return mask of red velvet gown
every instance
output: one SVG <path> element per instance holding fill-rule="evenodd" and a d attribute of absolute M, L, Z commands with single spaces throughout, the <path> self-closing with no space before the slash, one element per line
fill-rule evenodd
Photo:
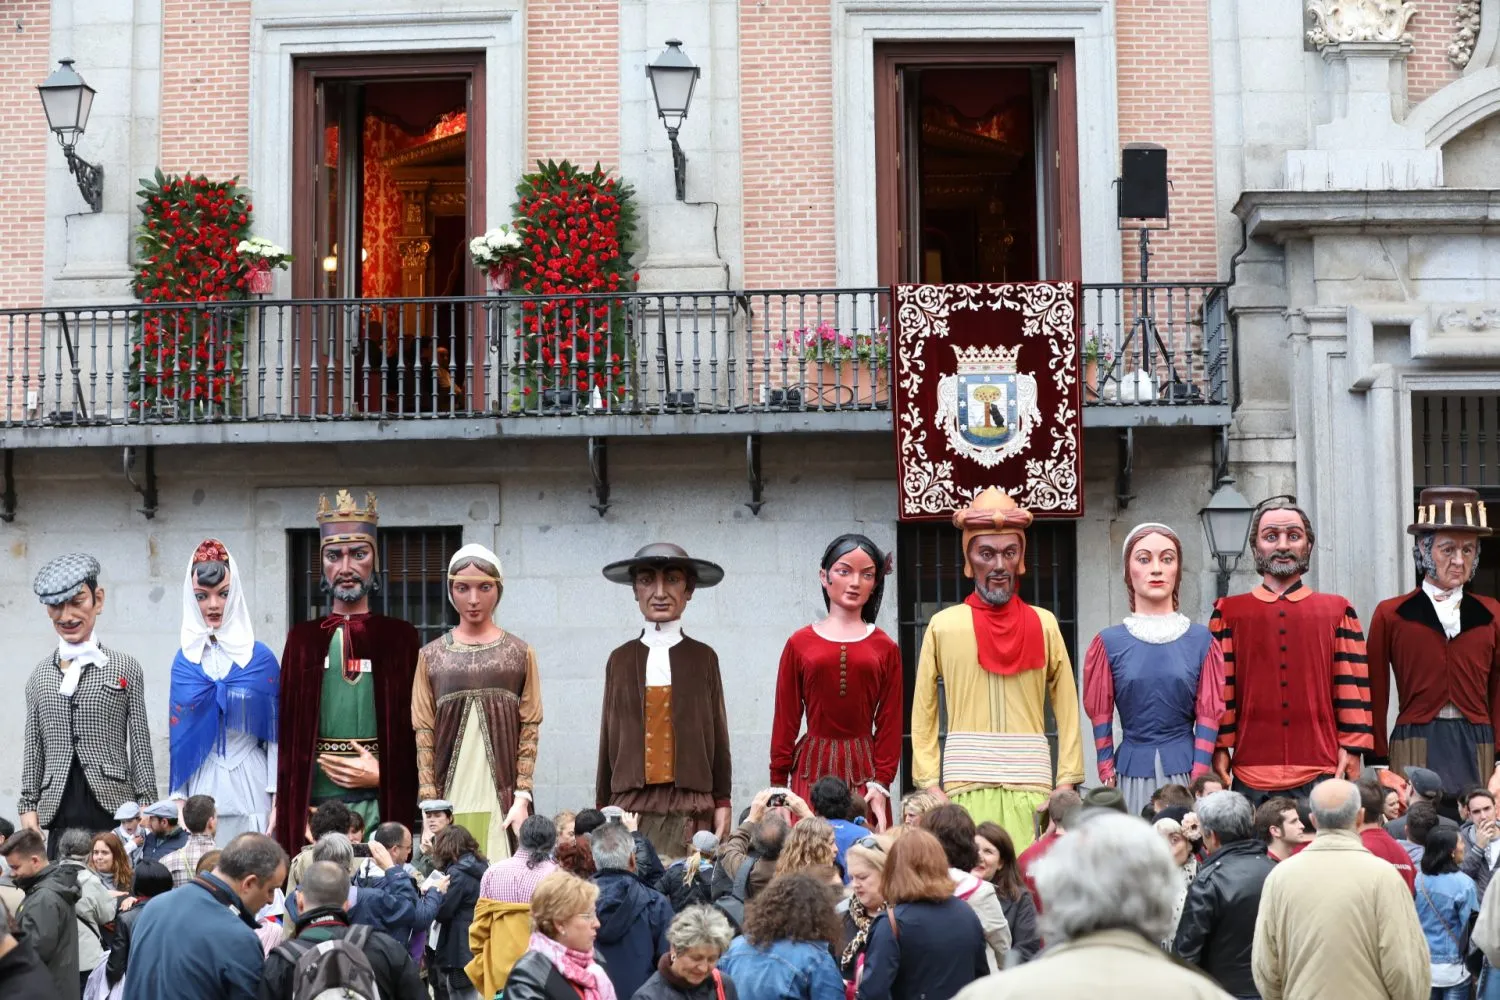
<path fill-rule="evenodd" d="M 890 790 L 901 756 L 903 688 L 899 646 L 884 632 L 874 628 L 863 640 L 841 641 L 825 639 L 810 625 L 796 632 L 787 642 L 779 666 L 771 744 L 770 780 L 773 786 L 786 786 L 806 800 L 812 784 L 827 774 L 843 778 L 857 794 L 864 794 L 864 783 L 873 781 Z M 805 714 L 808 729 L 799 738 Z"/>

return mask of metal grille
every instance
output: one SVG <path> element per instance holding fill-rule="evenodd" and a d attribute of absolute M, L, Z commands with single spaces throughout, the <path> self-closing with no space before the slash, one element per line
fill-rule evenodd
<path fill-rule="evenodd" d="M 462 544 L 461 527 L 418 527 L 414 528 L 384 528 L 379 531 L 381 587 L 371 598 L 371 611 L 407 621 L 417 629 L 424 645 L 457 625 L 457 617 L 446 596 L 446 570 L 449 560 Z M 322 618 L 330 612 L 329 599 L 321 588 L 322 577 L 318 529 L 294 529 L 287 531 L 291 585 L 289 589 L 289 624 Z"/>
<path fill-rule="evenodd" d="M 1413 394 L 1412 435 L 1414 492 L 1405 515 L 1411 518 L 1421 490 L 1428 486 L 1465 486 L 1476 490 L 1492 512 L 1500 513 L 1500 394 L 1433 394 Z M 1492 552 L 1487 560 L 1482 554 L 1471 586 L 1475 592 L 1490 595 L 1500 593 L 1500 566 Z"/>
<path fill-rule="evenodd" d="M 964 562 L 960 531 L 945 523 L 903 523 L 898 525 L 898 567 L 899 639 L 904 667 L 904 711 L 902 767 L 904 789 L 911 790 L 911 713 L 920 648 L 928 621 L 937 611 L 962 601 L 972 591 L 972 582 L 963 576 Z M 1076 530 L 1072 521 L 1038 521 L 1029 529 L 1026 556 L 1027 574 L 1021 579 L 1021 598 L 1055 614 L 1077 678 L 1080 666 L 1076 652 L 1077 601 L 1076 586 Z M 1055 766 L 1057 751 L 1056 725 L 1049 702 L 1046 723 Z M 940 742 L 947 737 L 947 713 L 940 684 Z"/>

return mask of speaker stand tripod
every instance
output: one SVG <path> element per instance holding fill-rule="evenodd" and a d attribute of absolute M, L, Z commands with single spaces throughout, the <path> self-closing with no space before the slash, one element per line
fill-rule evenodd
<path fill-rule="evenodd" d="M 1118 353 L 1101 379 L 1101 384 L 1107 384 L 1130 351 L 1132 343 L 1139 335 L 1141 364 L 1140 370 L 1150 376 L 1156 371 L 1151 349 L 1153 342 L 1167 362 L 1168 386 L 1185 385 L 1179 377 L 1172 353 L 1162 339 L 1154 317 L 1154 300 L 1149 287 L 1149 262 L 1153 254 L 1150 247 L 1150 227 L 1140 227 L 1139 234 L 1140 307 L 1129 331 L 1122 341 Z"/>

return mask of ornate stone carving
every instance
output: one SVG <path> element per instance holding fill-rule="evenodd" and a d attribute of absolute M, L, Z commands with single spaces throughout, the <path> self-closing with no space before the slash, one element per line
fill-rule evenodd
<path fill-rule="evenodd" d="M 1500 309 L 1464 308 L 1455 308 L 1440 313 L 1437 319 L 1438 326 L 1444 331 L 1461 331 L 1478 332 L 1500 328 Z"/>
<path fill-rule="evenodd" d="M 1460 67 L 1466 67 L 1472 57 L 1481 27 L 1481 0 L 1457 0 L 1454 16 L 1454 37 L 1447 49 L 1449 61 Z"/>
<path fill-rule="evenodd" d="M 1309 42 L 1320 49 L 1333 44 L 1351 42 L 1410 42 L 1407 24 L 1417 10 L 1411 0 L 1308 0 L 1307 13 L 1314 23 L 1306 36 Z"/>

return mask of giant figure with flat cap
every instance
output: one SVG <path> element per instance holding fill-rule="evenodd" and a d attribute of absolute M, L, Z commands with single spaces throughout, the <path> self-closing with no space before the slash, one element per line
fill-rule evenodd
<path fill-rule="evenodd" d="M 101 566 L 93 556 L 76 552 L 50 561 L 35 577 L 33 590 L 46 609 L 58 638 L 58 646 L 37 664 L 26 683 L 20 795 L 17 809 L 22 826 L 55 835 L 74 827 L 92 831 L 112 829 L 114 812 L 125 802 L 149 803 L 156 798 L 156 782 L 141 667 L 135 658 L 100 644 L 95 624 L 104 607 L 105 592 L 99 581 Z M 55 857 L 59 836 L 48 836 L 49 856 Z"/>
<path fill-rule="evenodd" d="M 1373 746 L 1366 645 L 1362 626 L 1352 604 L 1341 595 L 1314 591 L 1304 583 L 1315 539 L 1310 519 L 1290 495 L 1264 500 L 1251 516 L 1251 541 L 1261 582 L 1249 592 L 1219 599 L 1209 625 L 1222 649 L 1225 663 L 1225 706 L 1214 751 L 1214 768 L 1221 778 L 1257 804 L 1274 795 L 1304 796 L 1325 777 L 1358 778 L 1363 757 Z"/>
<path fill-rule="evenodd" d="M 731 799 L 731 752 L 718 658 L 712 648 L 683 634 L 680 618 L 695 589 L 714 586 L 724 578 L 721 567 L 691 556 L 672 543 L 654 543 L 639 550 L 634 557 L 611 563 L 602 571 L 609 581 L 632 586 L 645 622 L 641 634 L 613 651 L 607 663 L 599 749 L 596 805 L 612 805 L 641 815 L 639 828 L 666 857 L 684 857 L 694 831 L 712 828 L 721 839 L 728 834 Z"/>
<path fill-rule="evenodd" d="M 947 793 L 979 822 L 994 821 L 1004 827 L 1021 850 L 1034 840 L 1033 813 L 1045 805 L 1054 788 L 1077 786 L 1084 778 L 1078 696 L 1071 663 L 1054 614 L 1028 604 L 1016 593 L 1025 570 L 1026 530 L 1033 515 L 1000 490 L 988 488 L 952 520 L 962 530 L 966 575 L 974 580 L 974 590 L 963 603 L 938 612 L 930 619 L 921 648 L 912 710 L 913 778 L 917 786 Z M 1045 706 L 1050 694 L 1059 742 L 1055 777 L 1046 732 Z M 948 722 L 947 740 L 939 753 L 939 680 L 943 682 Z"/>
<path fill-rule="evenodd" d="M 365 820 L 368 831 L 383 819 L 409 823 L 415 818 L 417 801 L 416 748 L 411 722 L 410 703 L 420 640 L 410 623 L 370 612 L 370 596 L 378 586 L 377 509 L 375 496 L 368 493 L 362 508 L 346 490 L 340 490 L 332 506 L 321 496 L 317 517 L 321 538 L 322 589 L 331 599 L 331 612 L 323 619 L 296 624 L 289 633 L 281 662 L 280 745 L 274 834 L 291 856 L 304 845 L 310 809 L 330 799 L 340 799 Z"/>
<path fill-rule="evenodd" d="M 1456 812 L 1456 796 L 1495 777 L 1495 728 L 1500 725 L 1500 603 L 1466 589 L 1478 565 L 1481 538 L 1491 534 L 1486 506 L 1473 489 L 1439 486 L 1421 491 L 1414 523 L 1409 526 L 1420 584 L 1413 590 L 1380 603 L 1372 618 L 1367 645 L 1376 759 L 1384 757 L 1399 771 L 1411 766 L 1426 767 L 1441 776 L 1446 804 Z M 1387 716 L 1393 672 L 1399 715 L 1387 736 Z"/>
<path fill-rule="evenodd" d="M 412 696 L 412 723 L 416 733 L 419 788 L 425 812 L 430 800 L 447 799 L 455 820 L 475 836 L 482 854 L 492 862 L 510 857 L 509 831 L 517 835 L 529 812 L 542 712 L 542 699 L 535 653 L 529 644 L 498 626 L 493 619 L 503 591 L 503 575 L 498 555 L 480 544 L 464 544 L 448 563 L 448 598 L 459 614 L 459 625 L 420 650 Z"/>

